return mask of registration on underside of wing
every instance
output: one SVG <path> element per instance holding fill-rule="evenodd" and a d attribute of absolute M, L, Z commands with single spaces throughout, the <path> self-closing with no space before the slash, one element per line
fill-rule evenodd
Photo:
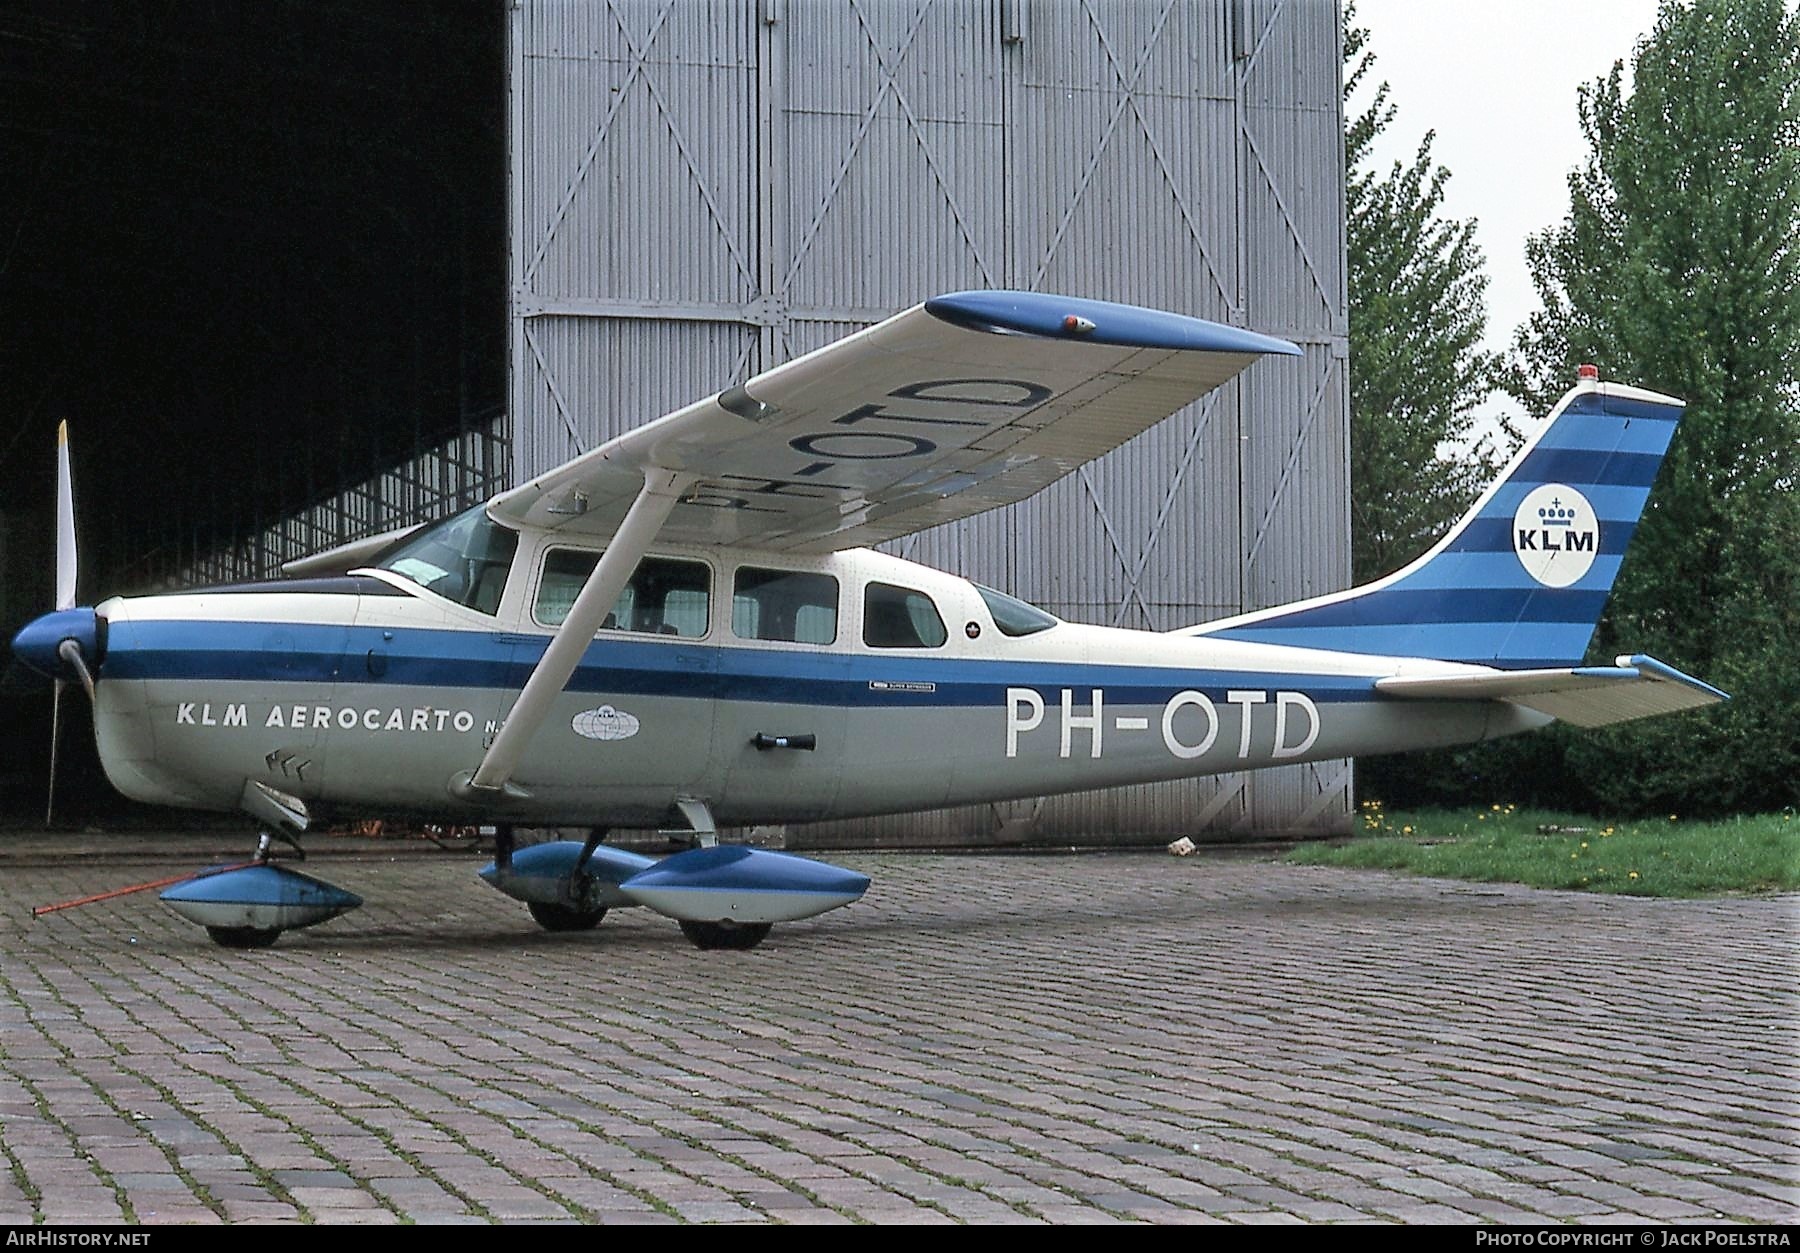
<path fill-rule="evenodd" d="M 940 297 L 636 429 L 494 500 L 491 510 L 501 519 L 595 537 L 610 534 L 642 487 L 645 468 L 675 471 L 690 479 L 659 533 L 667 541 L 817 553 L 873 544 L 1022 500 L 1219 386 L 1264 354 L 1298 355 L 1288 342 L 1172 313 L 1039 293 L 971 292 Z"/>

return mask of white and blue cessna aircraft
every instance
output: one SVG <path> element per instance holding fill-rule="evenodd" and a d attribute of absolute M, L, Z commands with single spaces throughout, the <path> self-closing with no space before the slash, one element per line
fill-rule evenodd
<path fill-rule="evenodd" d="M 265 827 L 255 866 L 193 878 L 164 897 L 226 945 L 259 945 L 358 902 L 347 893 L 268 862 L 271 833 L 292 840 L 320 810 L 497 824 L 500 852 L 483 874 L 553 930 L 592 927 L 610 907 L 639 904 L 676 918 L 700 947 L 751 947 L 775 924 L 858 900 L 866 877 L 789 854 L 717 844 L 717 826 L 875 815 L 1477 741 L 1564 721 L 1592 726 L 1714 703 L 1725 694 L 1642 655 L 1588 667 L 1582 658 L 1683 407 L 1676 399 L 1584 376 L 1459 524 L 1417 562 L 1368 586 L 1161 634 L 1068 623 L 1002 592 L 875 551 L 868 546 L 1024 499 L 1291 344 L 1172 313 L 1045 294 L 988 291 L 946 295 L 642 426 L 459 517 L 397 537 L 378 537 L 293 564 L 286 580 L 136 597 L 76 609 L 65 445 L 60 607 L 19 632 L 14 652 L 32 667 L 90 691 L 101 761 L 116 788 L 146 803 L 249 812 Z M 601 844 L 608 828 L 674 822 L 692 830 L 696 847 L 658 861 Z M 591 838 L 511 850 L 512 825 L 585 826 Z"/>

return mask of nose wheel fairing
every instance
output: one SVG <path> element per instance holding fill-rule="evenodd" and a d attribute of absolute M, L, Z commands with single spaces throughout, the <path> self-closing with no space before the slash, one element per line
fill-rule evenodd
<path fill-rule="evenodd" d="M 280 865 L 265 863 L 236 869 L 205 871 L 164 891 L 159 898 L 184 918 L 206 928 L 213 938 L 227 947 L 261 947 L 259 943 L 231 943 L 232 938 L 267 936 L 270 943 L 279 932 L 316 925 L 361 906 L 363 900 L 353 893 Z"/>

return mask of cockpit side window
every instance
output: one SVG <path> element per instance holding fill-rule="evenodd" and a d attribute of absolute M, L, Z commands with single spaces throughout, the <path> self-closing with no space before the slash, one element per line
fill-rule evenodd
<path fill-rule="evenodd" d="M 399 545 L 378 562 L 378 566 L 401 576 L 423 588 L 490 617 L 497 613 L 518 544 L 518 533 L 493 521 L 481 506 L 434 525 Z"/>

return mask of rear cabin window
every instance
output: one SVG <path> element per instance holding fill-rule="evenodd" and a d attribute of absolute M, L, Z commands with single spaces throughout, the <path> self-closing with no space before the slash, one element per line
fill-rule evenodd
<path fill-rule="evenodd" d="M 706 635 L 710 610 L 710 569 L 705 563 L 656 557 L 644 557 L 599 628 L 695 638 Z M 549 627 L 562 624 L 599 559 L 598 552 L 556 548 L 547 554 L 535 604 L 537 621 Z"/>
<path fill-rule="evenodd" d="M 836 640 L 838 609 L 838 581 L 830 575 L 741 567 L 736 572 L 733 591 L 732 631 L 740 639 L 829 645 Z"/>
<path fill-rule="evenodd" d="M 865 590 L 863 630 L 865 645 L 874 648 L 934 648 L 942 646 L 947 640 L 947 630 L 932 600 L 924 593 L 881 583 L 870 583 Z"/>

